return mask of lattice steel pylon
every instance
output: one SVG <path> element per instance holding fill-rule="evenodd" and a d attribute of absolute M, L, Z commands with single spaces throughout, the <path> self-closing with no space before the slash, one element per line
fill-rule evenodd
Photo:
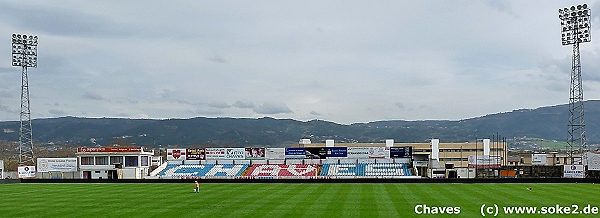
<path fill-rule="evenodd" d="M 561 21 L 562 45 L 573 45 L 573 50 L 571 76 L 570 87 L 568 137 L 567 141 L 571 163 L 575 165 L 573 150 L 578 149 L 580 154 L 584 157 L 583 152 L 587 147 L 585 133 L 584 108 L 584 103 L 581 72 L 581 68 L 579 43 L 591 42 L 591 11 L 586 4 L 582 4 L 575 6 L 567 7 L 559 9 L 559 18 Z"/>
<path fill-rule="evenodd" d="M 32 131 L 30 106 L 28 78 L 28 67 L 37 67 L 37 53 L 38 37 L 30 35 L 12 34 L 12 66 L 18 66 L 22 67 L 21 99 L 20 125 L 19 146 L 19 166 L 34 166 Z"/>

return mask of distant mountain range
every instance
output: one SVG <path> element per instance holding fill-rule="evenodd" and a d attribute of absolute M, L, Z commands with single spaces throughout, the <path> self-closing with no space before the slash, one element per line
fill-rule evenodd
<path fill-rule="evenodd" d="M 376 142 L 383 142 L 387 139 L 393 139 L 397 142 L 424 142 L 432 138 L 438 138 L 443 142 L 456 142 L 473 141 L 477 137 L 488 137 L 498 134 L 505 138 L 521 137 L 525 136 L 566 142 L 568 126 L 568 104 L 532 109 L 520 109 L 512 111 L 456 121 L 442 120 L 405 121 L 401 120 L 379 121 L 346 125 L 321 120 L 301 121 L 289 119 L 259 118 L 209 118 L 201 117 L 186 119 L 167 119 L 163 120 L 112 118 L 88 118 L 66 117 L 32 120 L 34 143 L 86 146 L 94 145 L 94 142 L 100 145 L 109 145 L 117 142 L 148 146 L 167 146 L 172 145 L 187 146 L 210 145 L 242 147 L 247 146 L 262 146 L 279 147 L 297 143 L 302 138 L 309 138 L 314 142 L 322 143 L 328 139 L 333 139 L 337 142 L 359 142 L 363 143 Z M 600 106 L 600 100 L 585 101 L 586 136 L 588 144 L 600 143 Z M 19 141 L 19 121 L 14 121 L 0 122 L 0 140 Z"/>

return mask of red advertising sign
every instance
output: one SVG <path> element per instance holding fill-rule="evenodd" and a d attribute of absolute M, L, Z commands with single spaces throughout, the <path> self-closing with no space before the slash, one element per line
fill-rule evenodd
<path fill-rule="evenodd" d="M 246 175 L 249 176 L 278 176 L 282 177 L 291 176 L 317 176 L 317 165 L 296 164 L 288 165 L 282 164 L 274 165 L 276 164 L 271 165 L 267 164 L 256 164 L 251 167 L 248 171 Z"/>
<path fill-rule="evenodd" d="M 182 148 L 180 149 L 167 149 L 167 160 L 185 160 L 186 158 L 186 149 Z"/>
<path fill-rule="evenodd" d="M 77 152 L 140 152 L 142 151 L 142 147 L 81 147 L 77 149 Z"/>

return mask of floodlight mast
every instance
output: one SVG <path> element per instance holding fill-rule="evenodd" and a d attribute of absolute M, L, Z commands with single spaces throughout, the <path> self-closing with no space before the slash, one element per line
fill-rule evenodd
<path fill-rule="evenodd" d="M 21 99 L 20 125 L 19 146 L 19 166 L 34 166 L 32 131 L 29 94 L 28 77 L 28 67 L 32 67 L 37 68 L 37 53 L 38 37 L 36 36 L 21 34 L 12 34 L 12 66 L 18 66 L 22 67 Z"/>
<path fill-rule="evenodd" d="M 561 21 L 562 45 L 573 45 L 572 65 L 570 87 L 568 137 L 567 144 L 568 142 L 569 155 L 572 164 L 575 164 L 573 151 L 575 146 L 579 150 L 583 157 L 588 155 L 583 155 L 583 151 L 587 148 L 585 133 L 584 110 L 584 102 L 582 85 L 581 68 L 579 43 L 591 42 L 591 11 L 586 4 L 582 4 L 575 6 L 567 7 L 559 9 L 559 18 Z"/>

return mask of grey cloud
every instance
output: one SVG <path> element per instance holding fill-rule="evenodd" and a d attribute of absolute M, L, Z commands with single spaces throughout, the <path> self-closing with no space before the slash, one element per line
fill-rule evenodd
<path fill-rule="evenodd" d="M 217 54 L 214 55 L 214 56 L 208 59 L 208 60 L 218 63 L 228 63 L 228 60 L 224 58 Z"/>
<path fill-rule="evenodd" d="M 538 61 L 538 67 L 545 73 L 542 79 L 559 81 L 566 77 L 569 79 L 572 68 L 572 58 L 570 55 L 560 59 L 546 59 Z M 582 81 L 592 81 L 596 82 L 600 81 L 600 75 L 594 72 L 600 72 L 600 62 L 594 60 L 600 59 L 600 54 L 599 56 L 600 49 L 595 49 L 597 50 L 592 52 L 586 51 L 581 51 L 581 61 Z"/>
<path fill-rule="evenodd" d="M 19 69 L 17 68 L 1 67 L 0 68 L 0 74 L 5 73 L 7 73 L 14 74 L 14 73 L 19 71 Z"/>
<path fill-rule="evenodd" d="M 487 5 L 491 8 L 499 12 L 509 14 L 509 15 L 516 16 L 516 14 L 514 13 L 510 4 L 510 2 L 506 1 L 488 0 L 484 2 Z"/>
<path fill-rule="evenodd" d="M 220 109 L 209 107 L 202 107 L 197 109 L 196 109 L 195 113 L 201 115 L 216 115 L 223 114 L 223 111 Z"/>
<path fill-rule="evenodd" d="M 313 115 L 319 116 L 322 114 L 315 111 L 311 111 L 310 114 Z"/>
<path fill-rule="evenodd" d="M 157 97 L 160 99 L 164 99 L 171 98 L 173 95 L 174 91 L 169 89 L 162 89 L 158 94 L 157 92 Z"/>
<path fill-rule="evenodd" d="M 105 100 L 105 98 L 104 98 L 100 95 L 96 93 L 88 92 L 85 93 L 81 96 L 86 99 L 97 100 Z"/>
<path fill-rule="evenodd" d="M 284 114 L 293 113 L 293 112 L 285 103 L 281 102 L 265 102 L 264 104 L 260 105 L 253 109 L 256 113 L 263 114 Z"/>
<path fill-rule="evenodd" d="M 9 106 L 5 105 L 1 102 L 0 103 L 0 111 L 12 114 L 17 114 L 19 111 L 11 109 Z"/>
<path fill-rule="evenodd" d="M 208 103 L 207 106 L 214 108 L 231 108 L 231 105 L 228 104 L 223 102 L 210 102 L 212 103 Z"/>
<path fill-rule="evenodd" d="M 234 107 L 239 108 L 246 109 L 253 108 L 255 107 L 254 103 L 250 102 L 240 101 L 236 101 L 233 105 Z"/>
<path fill-rule="evenodd" d="M 600 60 L 600 49 L 597 49 L 593 52 L 581 52 L 582 76 L 582 80 L 596 81 L 596 82 L 600 81 L 600 74 L 596 73 L 600 71 L 600 62 L 597 60 Z"/>
<path fill-rule="evenodd" d="M 20 2 L 14 2 L 17 4 L 4 3 L 0 9 L 0 18 L 7 20 L 16 28 L 53 34 L 58 35 L 72 35 L 92 37 L 114 37 L 123 36 L 135 32 L 130 30 L 134 27 L 129 27 L 112 20 L 105 17 L 65 8 L 34 5 L 27 5 Z M 23 16 L 25 14 L 28 16 Z"/>
<path fill-rule="evenodd" d="M 598 23 L 595 21 L 600 21 L 600 14 L 597 13 L 600 11 L 600 2 L 597 2 L 593 4 L 595 5 L 591 5 L 590 7 L 592 10 L 591 18 L 593 23 Z M 592 28 L 594 28 L 594 25 L 592 25 Z M 596 28 L 597 30 L 597 26 L 596 24 Z"/>
<path fill-rule="evenodd" d="M 115 116 L 117 117 L 130 117 L 130 115 L 125 113 L 120 113 Z"/>
<path fill-rule="evenodd" d="M 0 97 L 5 97 L 9 98 L 14 97 L 17 95 L 15 94 L 12 92 L 11 92 L 4 90 L 0 90 Z"/>
<path fill-rule="evenodd" d="M 65 111 L 56 109 L 52 109 L 48 110 L 49 113 L 57 116 L 64 116 L 66 114 Z"/>
<path fill-rule="evenodd" d="M 400 102 L 397 102 L 393 104 L 398 108 L 402 110 L 405 110 L 406 109 L 404 104 Z"/>

